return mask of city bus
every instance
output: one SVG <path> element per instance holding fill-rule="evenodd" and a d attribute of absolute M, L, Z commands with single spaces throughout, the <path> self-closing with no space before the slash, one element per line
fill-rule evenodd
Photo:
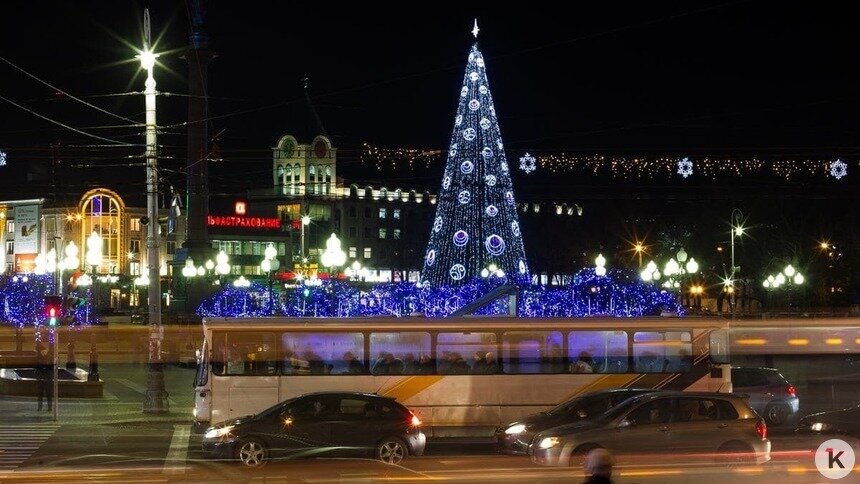
<path fill-rule="evenodd" d="M 563 319 L 468 316 L 441 319 L 413 318 L 294 318 L 207 318 L 203 320 L 204 341 L 198 358 L 194 415 L 198 428 L 261 411 L 284 400 L 307 393 L 325 391 L 355 391 L 390 396 L 416 412 L 430 437 L 489 437 L 497 426 L 523 415 L 546 410 L 578 394 L 606 388 L 625 387 L 673 389 L 697 391 L 731 391 L 727 323 L 717 319 L 671 318 L 576 318 Z"/>

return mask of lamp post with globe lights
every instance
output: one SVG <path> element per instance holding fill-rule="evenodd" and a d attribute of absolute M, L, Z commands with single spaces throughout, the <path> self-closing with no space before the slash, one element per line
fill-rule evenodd
<path fill-rule="evenodd" d="M 594 261 L 595 263 L 595 273 L 598 277 L 602 277 L 606 275 L 606 267 L 605 269 L 606 259 L 602 254 L 598 254 Z"/>
<path fill-rule="evenodd" d="M 762 286 L 769 291 L 782 289 L 786 289 L 788 296 L 788 305 L 790 310 L 791 304 L 791 294 L 794 289 L 798 288 L 804 284 L 806 280 L 804 275 L 789 263 L 780 273 L 770 275 L 762 282 Z"/>
<path fill-rule="evenodd" d="M 280 266 L 280 263 L 277 258 L 277 250 L 273 244 L 269 243 L 264 252 L 264 258 L 260 264 L 261 271 L 267 273 L 269 306 L 269 313 L 273 314 L 274 304 L 273 285 L 272 272 L 277 272 Z"/>
<path fill-rule="evenodd" d="M 336 313 L 337 305 L 337 297 L 335 280 L 337 279 L 337 267 L 343 266 L 346 261 L 346 256 L 341 247 L 341 242 L 333 232 L 326 242 L 326 248 L 321 256 L 320 260 L 324 267 L 330 267 L 330 278 L 332 282 L 333 300 L 332 310 Z"/>

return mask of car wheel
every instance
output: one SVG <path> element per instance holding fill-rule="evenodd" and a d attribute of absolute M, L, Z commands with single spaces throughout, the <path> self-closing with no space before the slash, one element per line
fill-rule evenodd
<path fill-rule="evenodd" d="M 237 457 L 244 466 L 248 468 L 259 468 L 265 463 L 268 457 L 268 452 L 263 443 L 255 439 L 242 440 L 237 449 Z"/>
<path fill-rule="evenodd" d="M 753 452 L 750 448 L 745 445 L 738 442 L 725 444 L 718 450 L 717 464 L 723 465 L 730 468 L 739 467 L 752 464 L 754 460 L 752 456 Z"/>
<path fill-rule="evenodd" d="M 408 456 L 408 450 L 406 444 L 399 438 L 390 437 L 380 441 L 378 445 L 377 444 L 376 455 L 377 459 L 387 464 L 398 464 Z"/>
<path fill-rule="evenodd" d="M 768 425 L 779 426 L 787 421 L 790 411 L 787 405 L 780 403 L 774 404 L 768 406 L 765 411 L 765 418 Z"/>
<path fill-rule="evenodd" d="M 595 449 L 602 448 L 598 445 L 594 444 L 583 444 L 573 450 L 573 452 L 571 453 L 568 465 L 571 467 L 584 467 L 586 457 L 588 453 Z"/>

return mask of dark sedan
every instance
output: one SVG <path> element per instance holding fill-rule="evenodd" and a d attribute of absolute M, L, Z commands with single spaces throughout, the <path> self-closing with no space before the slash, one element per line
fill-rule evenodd
<path fill-rule="evenodd" d="M 396 464 L 410 455 L 423 455 L 427 439 L 421 429 L 421 422 L 411 411 L 393 399 L 371 394 L 340 392 L 308 394 L 283 402 L 256 415 L 244 417 L 209 428 L 203 436 L 203 452 L 210 457 L 238 460 L 247 467 L 259 467 L 271 458 L 286 457 L 310 457 L 336 455 L 372 455 L 385 463 Z"/>
<path fill-rule="evenodd" d="M 535 435 L 543 431 L 551 428 L 597 417 L 613 407 L 631 397 L 656 391 L 652 389 L 631 389 L 623 388 L 596 391 L 572 398 L 549 411 L 530 415 L 498 428 L 495 433 L 496 446 L 498 451 L 505 454 L 526 455 Z"/>
<path fill-rule="evenodd" d="M 797 429 L 797 433 L 820 434 L 847 435 L 860 439 L 860 403 L 856 406 L 840 410 L 811 414 L 806 416 L 799 421 Z"/>

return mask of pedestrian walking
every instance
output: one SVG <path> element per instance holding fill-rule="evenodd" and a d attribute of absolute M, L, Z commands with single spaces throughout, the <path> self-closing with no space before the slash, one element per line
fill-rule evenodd
<path fill-rule="evenodd" d="M 53 385 L 52 378 L 53 362 L 51 358 L 48 346 L 39 340 L 36 345 L 36 358 L 37 358 L 35 371 L 37 383 L 37 411 L 41 411 L 43 407 L 43 397 L 47 402 L 47 410 L 52 412 L 53 398 Z"/>
<path fill-rule="evenodd" d="M 584 466 L 584 470 L 587 477 L 583 484 L 612 484 L 611 476 L 614 460 L 611 455 L 606 449 L 598 448 L 590 451 L 586 456 Z"/>

